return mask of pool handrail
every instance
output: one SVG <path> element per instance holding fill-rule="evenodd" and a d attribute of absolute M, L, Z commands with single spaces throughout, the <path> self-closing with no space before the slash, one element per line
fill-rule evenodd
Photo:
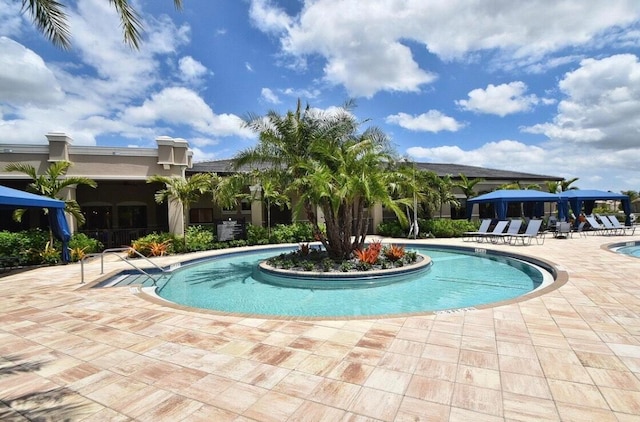
<path fill-rule="evenodd" d="M 128 264 L 144 275 L 151 279 L 155 286 L 156 280 L 153 276 L 124 257 L 118 255 L 118 252 L 123 252 L 132 253 L 145 260 L 157 269 L 164 273 L 168 272 L 168 270 L 162 268 L 135 249 L 131 247 L 122 247 L 118 248 L 111 248 L 103 250 L 101 253 L 86 254 L 80 261 L 81 267 L 81 284 L 84 284 L 84 260 L 90 257 L 100 256 L 101 262 L 101 270 L 100 275 L 104 274 L 104 256 L 107 254 L 112 254 Z"/>

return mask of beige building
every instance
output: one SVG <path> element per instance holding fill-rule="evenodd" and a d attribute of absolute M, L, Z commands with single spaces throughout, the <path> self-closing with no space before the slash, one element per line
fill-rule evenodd
<path fill-rule="evenodd" d="M 0 145 L 0 184 L 25 191 L 30 179 L 22 173 L 5 171 L 6 165 L 13 162 L 31 164 L 39 174 L 44 174 L 51 162 L 68 161 L 72 163 L 67 175 L 87 177 L 96 181 L 99 185 L 95 189 L 82 185 L 64 192 L 67 199 L 76 199 L 88 221 L 83 227 L 78 228 L 76 222 L 69 216 L 69 225 L 73 231 L 81 231 L 99 239 L 107 246 L 129 245 L 131 240 L 153 231 L 170 231 L 177 234 L 183 234 L 183 220 L 181 208 L 177 203 L 157 204 L 153 195 L 164 186 L 156 183 L 147 183 L 147 177 L 155 175 L 187 177 L 194 173 L 213 172 L 223 175 L 232 173 L 230 160 L 193 163 L 188 142 L 184 139 L 161 136 L 156 139 L 157 148 L 127 148 L 76 146 L 68 135 L 63 133 L 50 133 L 46 135 L 48 143 L 41 145 Z M 481 178 L 486 180 L 475 187 L 478 193 L 491 191 L 503 184 L 518 181 L 523 184 L 542 184 L 548 180 L 563 180 L 557 177 L 515 172 L 452 164 L 415 163 L 416 169 L 433 171 L 440 176 L 450 175 L 455 178 L 461 173 L 470 179 Z M 247 201 L 234 210 L 225 210 L 213 205 L 210 198 L 205 195 L 192 207 L 188 218 L 190 224 L 215 224 L 225 220 L 243 220 L 254 225 L 266 225 L 266 213 L 260 201 Z M 11 210 L 0 210 L 0 229 L 13 229 L 40 226 L 41 212 L 31 211 L 23 224 L 19 225 L 11 220 Z M 371 232 L 386 218 L 393 218 L 378 205 L 369 210 Z M 464 195 L 459 192 L 455 194 L 462 204 L 461 212 L 446 204 L 438 215 L 449 218 L 464 218 Z M 291 222 L 290 210 L 280 210 L 274 206 L 271 213 L 272 224 Z M 483 217 L 492 210 L 475 209 L 474 217 Z"/>

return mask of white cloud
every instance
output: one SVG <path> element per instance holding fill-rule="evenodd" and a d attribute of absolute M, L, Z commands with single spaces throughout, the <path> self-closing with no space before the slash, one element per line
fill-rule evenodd
<path fill-rule="evenodd" d="M 252 22 L 257 28 L 264 32 L 277 34 L 287 30 L 290 27 L 292 19 L 283 11 L 279 8 L 275 6 L 268 0 L 252 0 L 250 6 L 249 15 Z"/>
<path fill-rule="evenodd" d="M 387 123 L 396 124 L 408 130 L 424 132 L 431 132 L 436 133 L 444 130 L 453 132 L 457 131 L 465 125 L 457 121 L 454 118 L 447 116 L 436 110 L 429 110 L 428 112 L 415 116 L 410 115 L 402 112 L 395 115 L 388 116 L 385 120 Z"/>
<path fill-rule="evenodd" d="M 638 147 L 602 155 L 597 149 L 589 147 L 577 149 L 571 144 L 560 144 L 539 146 L 526 144 L 513 140 L 503 140 L 484 144 L 474 149 L 463 149 L 457 146 L 442 146 L 430 148 L 420 147 L 407 148 L 407 154 L 416 159 L 431 162 L 451 163 L 543 175 L 562 177 L 566 179 L 577 177 L 581 179 L 575 184 L 583 189 L 624 190 L 637 190 L 637 158 L 640 154 Z"/>
<path fill-rule="evenodd" d="M 419 44 L 443 60 L 465 60 L 479 52 L 495 53 L 495 60 L 502 65 L 514 63 L 535 71 L 537 63 L 544 62 L 549 66 L 557 66 L 547 57 L 568 47 L 585 46 L 595 43 L 606 33 L 608 40 L 622 40 L 629 35 L 605 30 L 628 26 L 638 19 L 640 7 L 635 0 L 622 0 L 612 3 L 598 0 L 568 1 L 532 1 L 514 6 L 504 3 L 458 0 L 444 2 L 435 0 L 368 0 L 365 8 L 360 0 L 325 0 L 305 1 L 301 11 L 297 16 L 290 16 L 267 0 L 252 0 L 250 17 L 254 25 L 264 32 L 279 36 L 283 52 L 291 57 L 294 62 L 304 65 L 306 56 L 320 56 L 325 60 L 324 77 L 330 83 L 344 85 L 351 95 L 370 97 L 379 91 L 416 92 L 436 78 L 433 72 L 420 66 L 404 40 Z"/>
<path fill-rule="evenodd" d="M 503 117 L 510 114 L 529 111 L 532 107 L 540 102 L 539 98 L 535 95 L 524 95 L 527 90 L 526 84 L 520 80 L 506 84 L 497 85 L 489 84 L 486 89 L 474 89 L 468 93 L 469 100 L 459 100 L 455 102 L 465 110 L 487 114 L 494 114 Z"/>
<path fill-rule="evenodd" d="M 0 37 L 0 75 L 0 102 L 10 102 L 14 105 L 27 105 L 31 104 L 44 105 L 60 102 L 64 98 L 64 94 L 55 75 L 46 65 L 40 56 L 16 42 L 6 37 Z"/>
<path fill-rule="evenodd" d="M 153 95 L 140 106 L 127 109 L 123 114 L 122 120 L 135 125 L 152 125 L 158 122 L 189 126 L 202 133 L 220 136 L 234 136 L 251 137 L 252 133 L 248 129 L 244 128 L 242 119 L 237 116 L 229 114 L 222 114 L 216 115 L 213 111 L 195 91 L 181 87 L 172 87 L 163 90 Z"/>
<path fill-rule="evenodd" d="M 11 38 L 22 33 L 25 18 L 23 13 L 21 13 L 22 9 L 21 3 L 14 0 L 0 0 L 0 36 L 6 36 Z"/>
<path fill-rule="evenodd" d="M 186 82 L 194 84 L 202 83 L 202 78 L 210 73 L 208 69 L 201 63 L 190 56 L 185 56 L 180 59 L 178 63 L 179 69 L 181 73 L 181 78 Z"/>
<path fill-rule="evenodd" d="M 558 112 L 553 121 L 523 128 L 524 132 L 543 134 L 557 143 L 568 142 L 574 144 L 589 144 L 602 149 L 631 148 L 637 147 L 640 130 L 640 63 L 636 55 L 624 54 L 598 59 L 586 59 L 581 62 L 579 68 L 566 74 L 559 84 L 559 88 L 566 97 L 558 106 Z"/>
<path fill-rule="evenodd" d="M 261 93 L 261 97 L 267 102 L 273 104 L 277 104 L 281 102 L 277 95 L 271 89 L 267 88 L 262 88 Z"/>

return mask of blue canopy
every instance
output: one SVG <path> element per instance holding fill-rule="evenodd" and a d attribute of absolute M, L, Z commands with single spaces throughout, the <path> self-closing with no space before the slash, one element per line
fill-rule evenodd
<path fill-rule="evenodd" d="M 608 200 L 621 201 L 626 218 L 624 223 L 627 225 L 631 225 L 630 215 L 631 213 L 631 209 L 630 198 L 626 195 L 612 192 L 596 190 L 584 190 L 577 189 L 565 191 L 559 194 L 564 200 L 568 201 L 574 214 L 578 215 L 582 212 L 583 204 L 584 208 L 585 214 L 591 214 L 597 200 Z"/>
<path fill-rule="evenodd" d="M 45 208 L 49 210 L 49 218 L 51 229 L 56 238 L 62 241 L 62 258 L 63 262 L 69 262 L 70 256 L 68 246 L 68 242 L 71 236 L 64 212 L 65 204 L 63 201 L 10 188 L 4 186 L 0 186 L 0 207 L 21 208 Z"/>
<path fill-rule="evenodd" d="M 558 195 L 534 190 L 498 190 L 467 200 L 467 218 L 470 219 L 472 214 L 473 205 L 481 203 L 493 203 L 498 219 L 503 220 L 507 219 L 507 212 L 508 204 L 512 202 L 520 203 L 525 202 L 531 202 L 535 203 L 534 210 L 537 217 L 544 215 L 543 203 L 548 202 L 555 202 L 559 203 L 563 200 Z M 566 215 L 563 207 L 559 206 L 559 220 L 564 220 Z"/>

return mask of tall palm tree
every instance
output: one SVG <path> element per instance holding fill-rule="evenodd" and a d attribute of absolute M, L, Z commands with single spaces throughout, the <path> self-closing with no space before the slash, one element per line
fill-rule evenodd
<path fill-rule="evenodd" d="M 381 131 L 372 127 L 359 135 L 358 130 L 359 124 L 350 112 L 351 103 L 346 104 L 336 112 L 329 113 L 312 109 L 308 106 L 303 109 L 299 100 L 296 109 L 283 116 L 272 110 L 265 116 L 250 116 L 246 120 L 247 126 L 259 134 L 259 142 L 256 147 L 240 152 L 235 159 L 236 167 L 260 163 L 269 165 L 287 187 L 283 193 L 299 198 L 294 210 L 295 217 L 303 212 L 313 228 L 314 234 L 323 244 L 331 257 L 344 260 L 365 241 L 367 227 L 366 208 L 374 203 L 381 203 L 388 206 L 404 221 L 405 217 L 387 188 L 388 176 L 386 168 L 392 160 L 388 140 Z M 319 207 L 325 218 L 326 233 L 320 228 L 316 211 Z"/>
<path fill-rule="evenodd" d="M 31 17 L 34 24 L 40 32 L 55 45 L 64 49 L 69 49 L 71 44 L 70 40 L 71 36 L 67 21 L 67 15 L 64 10 L 66 6 L 61 1 L 51 0 L 22 0 L 22 7 Z M 124 42 L 133 48 L 138 49 L 140 44 L 142 27 L 138 13 L 134 7 L 126 0 L 108 0 L 116 10 L 120 18 L 124 37 Z M 182 8 L 182 0 L 174 0 L 174 4 L 177 10 Z"/>
<path fill-rule="evenodd" d="M 198 200 L 203 193 L 210 189 L 212 175 L 205 173 L 199 173 L 187 178 L 176 176 L 170 177 L 158 175 L 154 175 L 147 178 L 147 183 L 162 183 L 165 187 L 157 191 L 155 195 L 156 202 L 160 204 L 166 201 L 176 201 L 181 205 L 183 222 L 183 245 L 186 250 L 186 237 L 188 222 L 188 218 L 190 205 Z"/>
<path fill-rule="evenodd" d="M 58 161 L 50 164 L 44 175 L 38 175 L 36 169 L 32 165 L 24 163 L 11 163 L 5 167 L 5 171 L 14 172 L 20 172 L 30 177 L 33 181 L 27 185 L 27 191 L 37 194 L 64 201 L 65 205 L 65 211 L 73 216 L 79 225 L 85 224 L 85 218 L 81 211 L 79 204 L 75 200 L 62 198 L 61 193 L 63 189 L 80 185 L 85 185 L 95 188 L 98 184 L 93 180 L 85 177 L 75 176 L 67 176 L 66 174 L 72 163 L 65 161 Z M 15 221 L 21 221 L 26 209 L 16 209 L 13 214 Z M 51 241 L 53 234 L 50 232 Z"/>

